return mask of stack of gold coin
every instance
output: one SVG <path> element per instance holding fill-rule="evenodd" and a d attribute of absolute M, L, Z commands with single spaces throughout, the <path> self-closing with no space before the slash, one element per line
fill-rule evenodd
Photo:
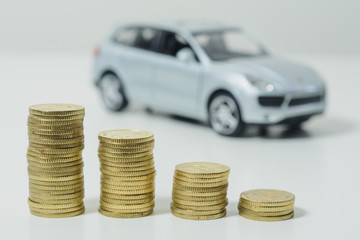
<path fill-rule="evenodd" d="M 205 162 L 194 162 L 190 163 L 184 163 L 176 166 L 173 181 L 173 187 L 171 209 L 172 214 L 180 218 L 196 220 L 207 220 L 220 218 L 226 215 L 226 207 L 228 203 L 226 195 L 227 195 L 228 179 L 230 168 L 221 164 Z"/>
<path fill-rule="evenodd" d="M 239 213 L 242 216 L 249 219 L 261 221 L 278 221 L 290 219 L 294 216 L 294 205 L 295 197 L 292 193 L 280 190 L 264 189 L 254 189 L 256 190 L 251 190 L 241 193 L 239 203 L 238 205 Z"/>
<path fill-rule="evenodd" d="M 109 217 L 128 218 L 143 217 L 151 214 L 155 205 L 154 201 L 155 179 L 155 172 L 153 156 L 154 140 L 154 136 L 152 132 L 140 130 L 133 130 L 124 129 L 120 130 L 113 130 L 101 132 L 99 135 L 100 144 L 98 150 L 98 154 L 100 162 L 101 180 L 101 193 L 99 211 L 102 214 Z"/>
<path fill-rule="evenodd" d="M 32 214 L 37 216 L 54 218 L 75 216 L 84 213 L 84 208 L 83 199 L 84 195 L 82 151 L 84 147 L 83 120 L 85 114 L 84 107 L 78 105 L 64 104 L 40 104 L 29 107 L 28 127 L 29 145 L 27 153 L 29 184 L 29 194 L 28 203 Z"/>

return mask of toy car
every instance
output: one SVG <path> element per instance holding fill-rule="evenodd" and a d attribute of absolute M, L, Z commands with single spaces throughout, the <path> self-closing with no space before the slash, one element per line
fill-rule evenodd
<path fill-rule="evenodd" d="M 155 109 L 176 115 L 203 121 L 208 121 L 213 129 L 219 134 L 231 136 L 240 134 L 248 124 L 270 125 L 277 124 L 286 124 L 290 126 L 298 126 L 314 115 L 323 113 L 325 108 L 325 86 L 323 80 L 315 71 L 308 67 L 279 57 L 273 54 L 253 36 L 241 28 L 220 24 L 197 24 L 175 23 L 170 24 L 152 23 L 128 23 L 118 25 L 115 29 L 99 46 L 95 52 L 94 74 L 93 78 L 101 93 L 105 106 L 112 111 L 121 111 L 131 102 L 135 102 L 151 109 Z"/>

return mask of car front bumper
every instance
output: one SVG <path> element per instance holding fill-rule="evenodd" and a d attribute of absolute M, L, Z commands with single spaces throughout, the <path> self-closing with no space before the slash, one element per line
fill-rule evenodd
<path fill-rule="evenodd" d="M 241 104 L 242 119 L 245 123 L 270 125 L 290 122 L 294 119 L 306 119 L 314 115 L 320 114 L 325 111 L 326 104 L 324 91 L 318 91 L 320 92 L 304 93 L 291 93 L 272 95 L 264 95 L 248 96 L 246 100 L 246 104 Z"/>

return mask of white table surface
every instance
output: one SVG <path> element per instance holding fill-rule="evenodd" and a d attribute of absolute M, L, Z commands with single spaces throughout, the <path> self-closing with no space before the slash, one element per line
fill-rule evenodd
<path fill-rule="evenodd" d="M 0 55 L 0 79 L 1 129 L 0 220 L 0 239 L 145 239 L 285 239 L 360 239 L 360 200 L 359 154 L 360 142 L 360 110 L 360 57 L 321 56 L 304 56 L 295 58 L 311 64 L 324 76 L 328 84 L 328 111 L 324 116 L 316 117 L 305 125 L 304 130 L 296 133 L 288 133 L 279 127 L 272 128 L 267 136 L 259 136 L 254 129 L 246 137 L 228 138 L 215 135 L 209 127 L 158 113 L 149 114 L 139 107 L 133 106 L 125 112 L 111 114 L 102 107 L 98 93 L 90 81 L 91 57 L 84 55 Z M 54 102 L 83 104 L 86 108 L 85 127 L 86 147 L 83 153 L 86 195 L 85 199 L 86 213 L 78 217 L 59 219 L 49 219 L 32 216 L 27 206 L 28 188 L 26 150 L 28 142 L 26 122 L 28 105 Z M 154 214 L 148 217 L 133 219 L 119 219 L 104 217 L 97 212 L 99 196 L 99 165 L 97 155 L 98 131 L 120 128 L 132 128 L 152 130 L 155 134 L 156 144 L 154 153 L 157 172 L 156 183 L 156 206 Z M 171 196 L 173 171 L 176 164 L 189 161 L 212 161 L 226 164 L 231 167 L 228 193 L 229 203 L 227 217 L 211 221 L 194 221 L 177 218 L 171 215 L 169 207 Z M 281 222 L 258 222 L 245 219 L 238 215 L 236 208 L 240 192 L 255 188 L 272 188 L 288 190 L 296 195 L 295 218 Z"/>

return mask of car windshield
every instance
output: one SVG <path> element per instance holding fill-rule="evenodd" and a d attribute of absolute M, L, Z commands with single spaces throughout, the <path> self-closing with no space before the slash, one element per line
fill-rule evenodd
<path fill-rule="evenodd" d="M 235 58 L 248 57 L 253 57 L 257 56 L 266 55 L 266 52 L 262 46 L 255 41 L 248 37 L 244 32 L 239 29 L 231 29 L 227 30 L 223 30 L 203 32 L 194 33 L 194 37 L 201 46 L 212 60 L 217 61 L 221 61 Z"/>

